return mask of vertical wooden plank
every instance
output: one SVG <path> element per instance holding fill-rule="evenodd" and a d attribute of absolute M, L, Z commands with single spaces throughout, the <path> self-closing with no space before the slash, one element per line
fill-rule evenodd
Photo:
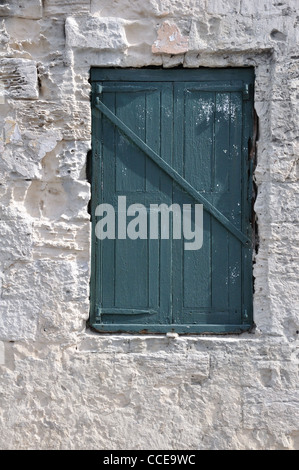
<path fill-rule="evenodd" d="M 211 308 L 211 256 L 211 217 L 205 210 L 203 221 L 204 228 L 203 245 L 201 249 L 196 251 L 188 251 L 184 250 L 183 258 L 184 262 L 183 280 L 184 284 L 184 302 L 183 306 L 188 309 L 195 309 L 195 310 Z"/>
<path fill-rule="evenodd" d="M 213 311 L 218 312 L 228 312 L 228 238 L 229 236 L 227 231 L 217 220 L 213 219 L 211 226 L 212 252 L 212 304 Z"/>
<path fill-rule="evenodd" d="M 174 142 L 172 163 L 174 168 L 179 174 L 183 175 L 184 161 L 185 121 L 185 107 L 184 96 L 185 84 L 178 83 L 174 83 L 173 89 L 174 109 L 173 136 Z M 183 283 L 183 240 L 173 240 L 172 263 L 172 287 L 173 285 L 172 297 L 173 309 L 172 322 L 178 324 L 182 322 L 183 300 L 184 302 Z M 182 189 L 175 184 L 173 186 L 173 203 L 178 203 L 182 208 L 183 198 Z"/>
<path fill-rule="evenodd" d="M 125 137 L 120 133 L 117 144 L 116 179 L 116 191 L 120 193 L 126 193 L 145 190 L 145 170 L 146 158 L 142 151 L 135 146 Z M 124 93 L 116 93 L 116 113 L 118 117 L 136 133 L 139 137 L 144 139 L 145 135 L 145 92 L 135 93 L 122 92 Z"/>
<path fill-rule="evenodd" d="M 230 203 L 231 213 L 227 215 L 230 216 L 236 226 L 241 229 L 242 221 L 242 166 L 242 127 L 243 123 L 242 106 L 242 93 L 231 93 L 231 100 L 230 127 L 230 168 L 229 187 Z M 229 235 L 229 305 L 232 317 L 231 322 L 236 317 L 235 321 L 241 323 L 242 303 L 242 245 L 238 240 Z"/>
<path fill-rule="evenodd" d="M 120 308 L 135 308 L 148 307 L 148 289 L 149 285 L 148 276 L 149 267 L 148 252 L 148 240 L 131 240 L 128 238 L 124 240 L 115 239 L 115 305 Z M 140 194 L 145 192 L 146 185 L 145 180 L 146 176 L 145 155 L 123 136 L 119 134 L 116 150 L 116 192 L 120 195 L 127 195 L 132 194 L 131 199 L 127 197 L 127 205 L 140 202 Z M 122 92 L 116 94 L 116 115 L 133 130 L 140 138 L 145 139 L 146 114 L 145 107 L 145 92 L 135 93 Z M 127 217 L 128 222 L 135 217 Z"/>
<path fill-rule="evenodd" d="M 249 149 L 249 141 L 253 136 L 253 94 L 251 94 L 250 99 L 246 101 L 243 101 L 243 132 L 242 147 L 243 151 L 242 168 L 243 181 L 242 188 L 243 197 L 242 198 L 242 230 L 250 237 L 252 236 L 251 217 L 251 200 L 250 200 L 252 180 L 252 176 L 250 172 Z M 253 290 L 252 267 L 252 246 L 243 246 L 243 264 L 242 268 L 243 276 L 243 302 L 242 323 L 249 324 L 253 322 Z"/>
<path fill-rule="evenodd" d="M 213 174 L 214 178 L 212 185 L 213 192 L 228 192 L 228 182 L 231 168 L 230 167 L 230 134 L 231 106 L 230 93 L 216 93 L 215 117 L 215 121 L 214 164 L 214 170 Z"/>
<path fill-rule="evenodd" d="M 214 162 L 213 181 L 212 185 L 213 191 L 213 195 L 212 200 L 214 205 L 220 209 L 219 204 L 222 198 L 228 191 L 229 167 L 230 135 L 229 130 L 230 124 L 230 95 L 227 93 L 215 93 L 215 111 L 214 126 L 215 130 L 214 137 Z M 226 312 L 228 309 L 228 281 L 228 247 L 229 249 L 228 240 L 229 235 L 226 229 L 214 219 L 212 219 L 211 229 L 212 249 L 212 267 L 212 307 L 214 312 Z M 223 204 L 221 208 L 227 213 L 230 209 Z M 225 198 L 226 204 L 229 203 L 229 199 Z"/>
<path fill-rule="evenodd" d="M 185 105 L 184 160 L 184 174 L 186 179 L 199 190 L 205 192 L 208 199 L 212 187 L 213 162 L 214 148 L 214 130 L 215 100 L 214 93 L 193 91 L 194 92 L 185 92 Z M 185 309 L 206 311 L 211 305 L 211 288 L 212 284 L 211 271 L 211 216 L 204 210 L 204 232 L 203 245 L 200 250 L 192 251 L 183 250 L 183 305 Z M 191 200 L 185 203 L 191 203 L 194 209 L 195 200 Z M 192 88 L 192 84 L 186 84 L 186 88 Z"/>
<path fill-rule="evenodd" d="M 113 205 L 114 201 L 115 187 L 116 148 L 116 143 L 117 137 L 115 127 L 106 119 L 102 117 L 102 133 L 104 140 L 102 148 L 102 154 L 103 168 L 101 177 L 102 181 L 101 187 L 102 195 L 101 201 Z M 104 307 L 108 306 L 112 308 L 115 304 L 115 253 L 114 240 L 106 239 L 98 243 L 100 248 L 102 261 L 101 266 L 101 280 L 100 284 L 101 288 L 101 302 L 100 306 Z M 116 110 L 114 93 L 104 93 L 102 98 L 105 105 L 114 112 Z"/>
<path fill-rule="evenodd" d="M 161 94 L 160 90 L 158 92 L 146 94 L 146 107 L 145 111 L 146 115 L 146 124 L 145 129 L 146 133 L 145 142 L 156 152 L 160 155 L 161 149 Z M 148 261 L 148 307 L 158 310 L 160 309 L 160 301 L 159 297 L 160 291 L 160 250 L 160 244 L 159 240 L 151 240 L 149 236 L 149 231 L 150 227 L 148 227 L 148 251 L 147 255 Z M 146 181 L 147 203 L 151 204 L 152 195 L 156 195 L 159 194 L 160 188 L 160 170 L 148 157 L 146 160 Z M 159 321 L 163 322 L 163 317 L 160 312 Z M 150 212 L 148 212 L 148 222 L 150 219 Z"/>
<path fill-rule="evenodd" d="M 101 299 L 101 279 L 99 275 L 100 273 L 102 262 L 100 255 L 100 249 L 98 241 L 95 234 L 95 228 L 96 224 L 95 211 L 97 206 L 101 201 L 101 195 L 99 189 L 101 185 L 102 144 L 102 123 L 100 119 L 100 114 L 93 106 L 92 111 L 92 150 L 91 173 L 91 189 L 92 191 L 91 206 L 92 236 L 91 259 L 91 280 L 90 287 L 91 291 L 90 300 L 90 319 L 91 323 L 96 323 L 97 308 Z M 93 101 L 96 91 L 97 85 L 93 83 L 92 87 Z"/>
<path fill-rule="evenodd" d="M 153 93 L 147 93 L 145 98 L 146 102 L 145 116 L 146 120 L 146 136 L 145 141 L 159 156 L 161 153 L 161 114 L 162 110 L 161 97 L 161 90 Z M 146 158 L 146 191 L 157 193 L 160 189 L 160 185 L 161 171 L 157 166 L 150 158 Z M 158 87 L 162 85 L 157 84 Z"/>
<path fill-rule="evenodd" d="M 124 240 L 115 239 L 115 257 L 116 261 L 115 268 L 115 305 L 119 308 L 133 309 L 136 308 L 144 308 L 148 307 L 148 246 L 147 240 L 132 240 L 128 239 Z"/>
<path fill-rule="evenodd" d="M 173 311 L 172 300 L 173 296 L 172 265 L 173 248 L 171 240 L 160 240 L 160 308 L 165 324 L 173 323 Z M 161 88 L 161 126 L 160 130 L 161 134 L 161 156 L 168 163 L 172 164 L 174 144 L 174 131 L 173 127 L 174 113 L 173 90 L 173 84 L 165 82 Z M 173 182 L 171 178 L 166 175 L 163 171 L 160 171 L 160 188 L 161 202 L 171 205 L 173 201 Z"/>
<path fill-rule="evenodd" d="M 229 187 L 228 187 L 230 198 L 230 213 L 228 213 L 229 219 L 241 230 L 242 216 L 241 218 L 242 208 L 242 199 L 241 195 L 242 191 L 242 183 L 243 177 L 247 178 L 248 175 L 242 175 L 242 125 L 243 121 L 242 98 L 242 93 L 232 93 L 230 104 L 231 108 L 229 126 L 228 132 L 230 137 L 230 146 L 228 166 L 229 170 Z"/>
<path fill-rule="evenodd" d="M 214 130 L 215 102 L 214 93 L 193 91 L 186 91 L 184 96 L 185 98 L 185 119 L 184 164 L 184 171 L 183 175 L 192 186 L 199 191 L 208 192 L 212 190 L 212 185 Z M 192 85 L 187 88 L 192 88 Z"/>

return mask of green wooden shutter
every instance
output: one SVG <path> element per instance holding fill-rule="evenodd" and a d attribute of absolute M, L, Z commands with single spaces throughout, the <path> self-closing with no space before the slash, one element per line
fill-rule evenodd
<path fill-rule="evenodd" d="M 248 156 L 248 142 L 252 135 L 253 93 L 253 69 L 152 70 L 148 69 L 132 70 L 93 69 L 91 75 L 93 90 L 92 104 L 93 118 L 92 202 L 93 242 L 91 292 L 91 325 L 99 331 L 200 333 L 205 332 L 235 332 L 249 329 L 252 325 L 252 282 L 250 202 L 252 178 Z M 117 196 L 127 196 L 127 205 L 139 203 L 149 208 L 151 204 L 189 204 L 202 203 L 204 207 L 204 236 L 202 249 L 195 251 L 184 251 L 184 240 L 133 240 L 127 239 L 99 240 L 94 235 L 96 225 L 95 208 L 102 203 L 112 204 L 117 211 Z"/>

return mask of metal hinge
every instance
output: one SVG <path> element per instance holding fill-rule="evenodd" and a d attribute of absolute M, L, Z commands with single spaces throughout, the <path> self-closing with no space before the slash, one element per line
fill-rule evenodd
<path fill-rule="evenodd" d="M 97 306 L 96 309 L 96 318 L 97 322 L 101 322 L 102 320 L 102 314 L 101 307 Z"/>
<path fill-rule="evenodd" d="M 244 309 L 243 316 L 243 323 L 247 324 L 249 320 L 249 317 L 247 309 Z"/>
<path fill-rule="evenodd" d="M 245 83 L 243 89 L 243 100 L 246 101 L 250 99 L 250 85 L 247 83 Z"/>

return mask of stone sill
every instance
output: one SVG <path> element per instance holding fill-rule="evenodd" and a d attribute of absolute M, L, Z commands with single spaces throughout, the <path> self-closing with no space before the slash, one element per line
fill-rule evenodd
<path fill-rule="evenodd" d="M 291 340 L 281 336 L 276 336 L 268 334 L 262 334 L 258 331 L 251 333 L 244 333 L 237 335 L 177 335 L 171 336 L 164 334 L 147 335 L 115 334 L 100 333 L 87 330 L 82 337 L 77 347 L 78 352 L 89 353 L 94 353 L 107 354 L 116 353 L 123 354 L 134 353 L 138 354 L 147 352 L 151 353 L 201 353 L 210 349 L 215 351 L 218 348 L 222 349 L 229 346 L 231 352 L 235 347 L 237 355 L 238 348 L 251 348 L 255 349 L 258 347 L 264 348 L 265 344 L 274 346 L 290 345 Z"/>

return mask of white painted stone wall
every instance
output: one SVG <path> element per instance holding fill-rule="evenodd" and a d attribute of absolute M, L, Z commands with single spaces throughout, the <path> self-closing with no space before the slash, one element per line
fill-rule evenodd
<path fill-rule="evenodd" d="M 299 392 L 298 388 L 299 302 L 298 268 L 299 256 L 299 185 L 299 15 L 298 0 L 74 0 L 0 0 L 0 281 L 0 449 L 299 449 Z M 256 66 L 256 110 L 259 117 L 258 164 L 254 175 L 259 191 L 255 207 L 258 219 L 260 249 L 254 261 L 255 289 L 254 303 L 255 333 L 238 336 L 201 336 L 170 338 L 159 336 L 99 335 L 85 328 L 89 310 L 90 223 L 87 208 L 90 192 L 85 169 L 91 136 L 90 132 L 89 71 L 91 66 L 141 67 L 150 66 L 173 67 L 181 64 L 185 67 Z M 169 41 L 169 32 L 174 35 L 175 41 Z"/>

